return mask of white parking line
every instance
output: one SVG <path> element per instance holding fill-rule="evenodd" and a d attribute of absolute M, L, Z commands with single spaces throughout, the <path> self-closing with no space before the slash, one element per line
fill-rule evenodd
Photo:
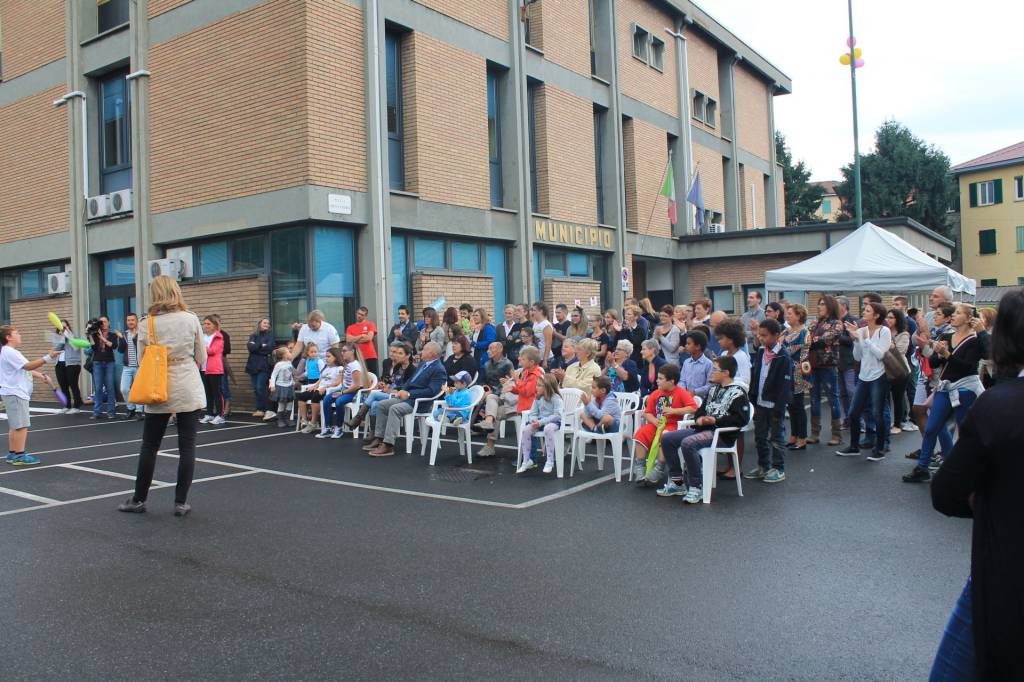
<path fill-rule="evenodd" d="M 34 452 L 31 454 L 38 455 L 51 454 L 65 452 L 103 447 L 123 444 L 138 443 L 143 440 L 140 438 L 128 440 L 87 445 Z M 263 425 L 255 424 L 251 424 L 244 426 L 240 426 L 200 430 L 198 434 L 213 433 L 217 433 L 230 430 L 250 428 L 254 428 Z M 269 434 L 272 435 L 285 435 L 283 434 Z M 229 443 L 235 441 L 225 441 Z M 1 474 L 6 472 L 0 472 Z"/>
<path fill-rule="evenodd" d="M 126 474 L 73 464 L 56 465 L 62 468 L 74 470 L 116 478 L 134 481 L 136 477 L 133 475 Z M 154 480 L 153 483 L 160 485 L 169 485 L 165 482 Z"/>
<path fill-rule="evenodd" d="M 45 504 L 52 504 L 58 502 L 55 500 L 21 491 L 0 487 L 0 493 L 6 494 Z"/>

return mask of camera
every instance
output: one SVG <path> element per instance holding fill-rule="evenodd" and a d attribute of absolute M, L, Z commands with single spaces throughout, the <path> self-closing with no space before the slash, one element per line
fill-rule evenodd
<path fill-rule="evenodd" d="M 99 318 L 94 317 L 88 320 L 85 327 L 85 332 L 87 336 L 91 336 L 100 332 L 102 328 L 102 324 Z"/>

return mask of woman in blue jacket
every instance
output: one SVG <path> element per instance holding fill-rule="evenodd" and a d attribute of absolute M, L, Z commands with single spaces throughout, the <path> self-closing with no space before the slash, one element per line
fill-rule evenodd
<path fill-rule="evenodd" d="M 246 372 L 250 377 L 257 401 L 256 410 L 252 416 L 257 417 L 264 417 L 267 409 L 267 393 L 271 367 L 270 356 L 274 349 L 274 340 L 269 319 L 265 318 L 258 322 L 256 330 L 248 338 L 247 347 L 249 354 L 245 368 Z"/>
<path fill-rule="evenodd" d="M 490 323 L 488 315 L 485 309 L 481 307 L 474 310 L 471 315 L 472 331 L 471 342 L 472 340 L 474 351 L 474 356 L 481 371 L 488 360 L 487 350 L 490 344 L 497 340 L 497 335 L 495 327 Z"/>

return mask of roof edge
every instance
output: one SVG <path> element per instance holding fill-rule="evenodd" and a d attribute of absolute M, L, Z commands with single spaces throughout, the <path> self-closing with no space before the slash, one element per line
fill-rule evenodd
<path fill-rule="evenodd" d="M 1024 165 L 1024 156 L 1006 160 L 967 166 L 961 165 L 952 167 L 949 171 L 950 175 L 957 176 L 969 173 L 978 172 L 1017 165 Z"/>
<path fill-rule="evenodd" d="M 828 232 L 847 230 L 855 230 L 859 227 L 854 220 L 831 223 L 819 223 L 787 227 L 762 228 L 737 230 L 722 233 L 701 235 L 688 235 L 680 238 L 680 242 L 687 243 L 708 240 L 724 239 L 747 238 L 760 235 L 767 236 L 773 236 L 782 234 Z M 955 248 L 955 242 L 914 220 L 906 217 L 887 217 L 865 220 L 879 227 L 890 227 L 905 226 L 951 249 Z"/>

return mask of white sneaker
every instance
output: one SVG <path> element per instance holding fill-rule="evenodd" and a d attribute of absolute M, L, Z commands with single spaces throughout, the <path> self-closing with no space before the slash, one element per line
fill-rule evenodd
<path fill-rule="evenodd" d="M 226 421 L 223 417 L 218 415 L 210 421 L 210 424 L 215 425 L 222 425 L 226 423 Z"/>
<path fill-rule="evenodd" d="M 319 439 L 325 439 L 330 437 L 331 431 L 328 429 L 324 429 L 319 433 L 315 436 L 315 437 Z"/>
<path fill-rule="evenodd" d="M 918 431 L 918 427 L 913 423 L 909 421 L 905 421 L 900 427 L 902 431 L 907 432 L 913 432 Z"/>
<path fill-rule="evenodd" d="M 76 408 L 71 408 L 67 410 L 66 414 L 70 415 L 79 414 L 80 410 Z"/>
<path fill-rule="evenodd" d="M 67 408 L 63 408 L 59 410 L 59 414 L 61 414 L 63 415 L 68 413 L 68 409 Z"/>
<path fill-rule="evenodd" d="M 518 474 L 522 474 L 531 469 L 536 468 L 537 465 L 528 457 L 519 467 L 516 472 Z"/>
<path fill-rule="evenodd" d="M 496 452 L 494 447 L 486 445 L 478 451 L 477 457 L 482 458 L 486 458 L 495 456 Z"/>
<path fill-rule="evenodd" d="M 208 415 L 204 415 L 199 421 L 199 423 L 203 424 L 207 424 L 213 422 L 213 418 Z"/>
<path fill-rule="evenodd" d="M 333 429 L 330 437 L 333 439 L 339 439 L 343 436 L 342 432 L 341 427 L 333 427 Z"/>
<path fill-rule="evenodd" d="M 276 419 L 276 411 L 266 411 L 263 417 L 263 421 L 272 421 Z"/>
<path fill-rule="evenodd" d="M 555 465 L 553 460 L 547 460 L 543 468 L 543 473 L 550 474 L 554 469 Z"/>

